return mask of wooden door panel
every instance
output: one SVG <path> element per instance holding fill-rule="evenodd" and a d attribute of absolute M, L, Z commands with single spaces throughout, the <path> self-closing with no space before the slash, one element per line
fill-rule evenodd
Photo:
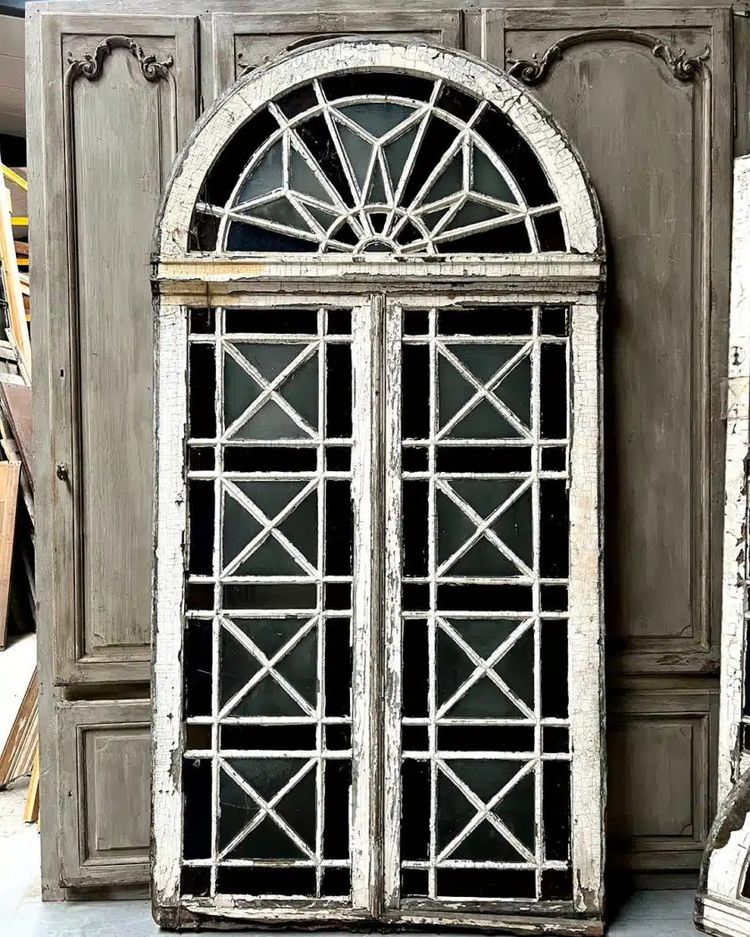
<path fill-rule="evenodd" d="M 163 185 L 179 145 L 191 128 L 196 114 L 196 22 L 193 18 L 143 17 L 95 17 L 70 15 L 44 21 L 45 67 L 50 73 L 48 119 L 62 134 L 64 159 L 50 162 L 49 188 L 58 195 L 49 214 L 50 365 L 53 414 L 53 461 L 64 467 L 54 491 L 56 681 L 64 683 L 94 680 L 148 679 L 150 652 L 150 584 L 152 555 L 152 516 L 153 384 L 152 311 L 148 272 L 151 228 Z"/>
<path fill-rule="evenodd" d="M 536 61 L 557 44 L 571 43 L 541 71 L 531 88 L 574 140 L 600 197 L 607 239 L 609 277 L 603 341 L 606 397 L 606 592 L 608 637 L 620 669 L 634 673 L 716 670 L 719 553 L 716 520 L 720 519 L 722 431 L 717 390 L 724 366 L 727 252 L 728 146 L 730 142 L 728 24 L 724 12 L 582 11 L 507 12 L 505 24 L 505 63 Z M 683 47 L 699 64 L 691 80 L 673 59 Z M 653 54 L 657 39 L 669 46 L 661 55 Z"/>
<path fill-rule="evenodd" d="M 212 20 L 214 67 L 214 95 L 217 95 L 240 76 L 246 68 L 254 68 L 291 47 L 313 37 L 370 34 L 385 38 L 413 37 L 460 49 L 463 44 L 462 13 L 456 10 L 427 12 L 384 12 L 374 9 L 370 11 L 349 11 L 316 13 L 214 14 Z"/>
<path fill-rule="evenodd" d="M 708 692 L 693 680 L 693 686 L 669 687 L 658 690 L 647 684 L 610 695 L 608 762 L 608 836 L 616 867 L 639 871 L 693 869 L 699 865 L 713 815 L 716 771 L 716 738 L 718 726 L 718 688 Z"/>
<path fill-rule="evenodd" d="M 144 699 L 117 702 L 83 701 L 60 704 L 57 716 L 59 795 L 61 826 L 61 881 L 64 886 L 85 887 L 109 884 L 143 884 L 147 883 L 150 833 L 150 703 Z"/>

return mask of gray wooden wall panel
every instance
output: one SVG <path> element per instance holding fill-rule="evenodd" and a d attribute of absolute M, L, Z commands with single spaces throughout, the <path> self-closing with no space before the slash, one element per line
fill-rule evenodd
<path fill-rule="evenodd" d="M 605 414 L 605 585 L 609 704 L 616 715 L 609 722 L 610 846 L 614 863 L 639 870 L 697 869 L 713 805 L 716 672 L 718 668 L 723 442 L 720 388 L 725 369 L 731 162 L 731 20 L 728 11 L 702 10 L 508 11 L 504 19 L 504 50 L 498 46 L 497 61 L 538 60 L 553 44 L 576 38 L 532 89 L 568 132 L 578 148 L 600 198 L 607 240 L 608 288 L 604 319 Z M 704 69 L 692 80 L 682 80 L 640 35 L 648 34 L 693 57 L 709 50 Z M 634 696 L 640 701 L 637 713 L 622 702 Z M 687 710 L 686 693 L 701 717 Z"/>
<path fill-rule="evenodd" d="M 142 714 L 134 735 L 123 729 L 136 711 L 122 704 L 144 693 L 148 667 L 151 542 L 151 311 L 145 260 L 159 188 L 176 146 L 195 121 L 199 87 L 206 107 L 246 63 L 252 65 L 312 33 L 366 32 L 414 35 L 465 47 L 497 64 L 543 52 L 554 39 L 603 27 L 653 33 L 692 53 L 709 44 L 708 81 L 681 82 L 648 49 L 621 36 L 587 40 L 566 51 L 545 80 L 531 89 L 552 111 L 579 148 L 601 198 L 609 242 L 610 292 L 606 309 L 608 458 L 606 527 L 610 690 L 610 756 L 620 777 L 612 830 L 619 863 L 635 869 L 694 868 L 712 807 L 717 642 L 722 444 L 720 385 L 726 354 L 731 114 L 730 19 L 726 2 L 651 1 L 645 10 L 631 0 L 616 7 L 516 0 L 466 10 L 404 9 L 402 0 L 339 0 L 322 5 L 319 0 L 241 2 L 175 0 L 161 17 L 146 0 L 56 1 L 32 6 L 29 21 L 29 105 L 32 164 L 32 248 L 37 271 L 33 292 L 35 353 L 35 418 L 38 449 L 40 621 L 50 622 L 46 639 L 40 635 L 43 727 L 43 884 L 47 898 L 61 895 L 58 849 L 65 857 L 63 883 L 73 888 L 145 882 L 147 873 L 136 823 L 130 832 L 102 818 L 94 839 L 58 819 L 61 785 L 74 723 L 89 717 L 70 703 L 85 695 L 105 696 L 118 711 L 116 739 L 96 735 L 89 759 L 90 782 L 106 801 L 124 769 L 141 784 Z M 68 53 L 92 52 L 101 38 L 128 35 L 157 59 L 174 58 L 167 81 L 148 83 L 127 49 L 114 50 L 96 81 L 78 77 L 71 100 L 74 153 L 74 237 L 66 201 L 63 82 Z M 57 463 L 76 466 L 76 437 L 83 468 L 66 484 L 54 480 Z M 650 764 L 658 777 L 646 804 L 641 777 Z M 83 816 L 100 808 L 85 799 L 84 786 L 72 790 Z M 750 44 L 744 22 L 734 33 L 740 52 Z M 738 141 L 749 136 L 742 103 Z M 681 777 L 663 784 L 667 764 Z"/>

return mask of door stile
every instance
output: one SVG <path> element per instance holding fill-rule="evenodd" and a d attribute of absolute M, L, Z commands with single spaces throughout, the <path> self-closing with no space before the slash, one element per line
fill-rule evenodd
<path fill-rule="evenodd" d="M 383 858 L 384 904 L 385 909 L 398 909 L 400 902 L 400 874 L 401 775 L 400 762 L 401 741 L 402 677 L 401 577 L 402 547 L 400 532 L 402 515 L 401 398 L 401 376 L 402 306 L 388 303 L 385 319 L 384 366 L 385 380 L 383 405 L 385 413 L 384 437 L 385 489 L 385 578 L 383 598 L 384 643 L 384 784 L 383 789 L 384 819 L 384 854 Z"/>
<path fill-rule="evenodd" d="M 354 551 L 352 613 L 353 666 L 352 681 L 352 766 L 353 774 L 351 839 L 352 907 L 375 917 L 380 911 L 382 846 L 381 841 L 381 718 L 382 694 L 381 690 L 382 656 L 380 613 L 383 578 L 381 558 L 383 554 L 380 515 L 382 500 L 381 388 L 383 299 L 374 295 L 367 304 L 355 307 L 352 312 L 352 368 L 354 387 L 352 461 L 352 497 L 354 512 Z"/>
<path fill-rule="evenodd" d="M 602 441 L 601 404 L 601 323 L 597 297 L 580 297 L 572 309 L 569 377 L 571 384 L 570 471 L 569 670 L 571 761 L 572 866 L 574 877 L 574 902 L 577 911 L 587 912 L 600 907 L 603 899 L 604 821 L 606 802 L 606 777 L 603 610 L 601 480 Z"/>

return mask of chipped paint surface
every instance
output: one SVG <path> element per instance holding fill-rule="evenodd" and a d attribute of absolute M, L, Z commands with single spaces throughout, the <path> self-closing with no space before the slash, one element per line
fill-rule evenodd
<path fill-rule="evenodd" d="M 720 713 L 718 797 L 723 800 L 740 773 L 740 750 L 739 731 L 742 715 L 747 604 L 746 591 L 748 562 L 747 551 L 747 460 L 750 440 L 750 156 L 735 160 L 731 298 L 727 398 L 727 423 L 721 654 L 721 706 Z"/>
<path fill-rule="evenodd" d="M 572 253 L 594 253 L 602 249 L 601 223 L 596 199 L 573 148 L 551 118 L 519 83 L 498 69 L 462 53 L 411 40 L 372 40 L 363 38 L 333 41 L 299 49 L 243 76 L 216 103 L 198 123 L 173 171 L 157 229 L 161 232 L 156 251 L 161 259 L 186 255 L 191 218 L 206 171 L 242 123 L 275 96 L 310 79 L 358 69 L 388 69 L 433 78 L 439 78 L 463 88 L 476 97 L 490 101 L 508 117 L 535 150 L 559 200 Z"/>
<path fill-rule="evenodd" d="M 420 43 L 344 40 L 299 50 L 241 79 L 199 124 L 175 166 L 159 226 L 153 278 L 160 305 L 157 321 L 157 480 L 155 604 L 153 839 L 153 890 L 156 918 L 166 927 L 233 924 L 333 924 L 377 919 L 382 926 L 467 926 L 515 933 L 600 935 L 602 931 L 604 770 L 603 761 L 603 636 L 601 582 L 601 413 L 600 292 L 604 274 L 600 222 L 595 196 L 572 148 L 542 109 L 506 75 L 466 56 Z M 398 337 L 384 322 L 402 305 L 438 307 L 469 302 L 571 305 L 572 428 L 570 442 L 570 695 L 574 901 L 469 903 L 455 900 L 425 908 L 417 899 L 399 908 L 397 842 L 391 834 L 379 843 L 381 770 L 385 764 L 385 829 L 397 827 L 397 770 L 373 727 L 386 721 L 386 738 L 394 733 L 400 675 L 393 654 L 380 652 L 393 638 L 391 621 L 380 633 L 374 607 L 394 608 L 399 585 L 400 545 L 386 532 L 400 527 L 400 458 L 396 454 L 400 402 Z M 354 310 L 355 433 L 352 455 L 355 532 L 354 618 L 368 650 L 354 660 L 353 750 L 356 767 L 352 819 L 352 900 L 350 908 L 321 899 L 259 899 L 221 894 L 206 898 L 180 898 L 179 880 L 182 836 L 180 754 L 183 750 L 181 649 L 185 521 L 185 463 L 187 306 L 256 306 L 279 308 L 292 298 L 304 305 L 334 302 Z M 211 163 L 238 126 L 271 97 L 309 77 L 357 67 L 394 69 L 446 79 L 492 101 L 511 118 L 537 152 L 559 196 L 572 253 L 393 259 L 387 256 L 352 257 L 287 255 L 187 254 L 187 231 L 198 190 Z M 373 469 L 387 462 L 383 478 Z"/>

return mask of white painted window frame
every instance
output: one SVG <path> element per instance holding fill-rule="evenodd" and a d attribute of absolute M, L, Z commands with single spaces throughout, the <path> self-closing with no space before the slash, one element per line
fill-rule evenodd
<path fill-rule="evenodd" d="M 719 803 L 728 796 L 735 782 L 750 766 L 750 753 L 742 752 L 743 698 L 745 683 L 746 633 L 749 613 L 747 591 L 750 582 L 748 562 L 748 523 L 750 504 L 748 497 L 748 462 L 750 451 L 750 156 L 735 159 L 734 169 L 732 260 L 726 417 L 725 496 L 724 522 L 719 749 L 718 792 Z M 744 722 L 750 729 L 750 719 Z"/>
<path fill-rule="evenodd" d="M 402 924 L 505 927 L 516 924 L 528 932 L 549 932 L 551 915 L 566 933 L 601 933 L 605 805 L 602 581 L 600 312 L 604 273 L 601 225 L 596 199 L 578 157 L 549 116 L 508 75 L 462 53 L 407 40 L 336 40 L 305 47 L 245 76 L 203 117 L 176 162 L 156 228 L 153 273 L 156 321 L 156 546 L 154 583 L 153 748 L 153 820 L 152 891 L 156 918 L 166 928 L 233 920 L 251 923 L 339 923 L 374 918 Z M 384 345 L 376 333 L 386 303 L 433 305 L 445 302 L 564 303 L 572 306 L 571 363 L 569 677 L 572 765 L 573 902 L 498 902 L 478 908 L 445 901 L 442 907 L 404 911 L 392 900 L 386 910 L 382 885 L 381 851 L 392 868 L 391 834 L 382 840 L 376 767 L 381 764 L 380 733 L 370 731 L 380 700 L 380 653 L 371 653 L 369 666 L 354 675 L 362 684 L 361 704 L 353 716 L 354 745 L 370 785 L 358 792 L 353 827 L 353 908 L 326 907 L 326 900 L 180 899 L 179 884 L 181 842 L 182 650 L 185 515 L 185 433 L 187 414 L 187 315 L 189 307 L 294 304 L 332 300 L 355 307 L 374 295 L 371 335 L 355 342 L 356 369 L 368 375 L 367 393 L 355 399 L 360 418 L 389 390 L 382 365 L 372 359 Z M 570 252 L 394 259 L 387 255 L 341 256 L 222 254 L 189 254 L 187 245 L 192 213 L 205 172 L 237 128 L 270 99 L 295 84 L 351 67 L 392 68 L 451 81 L 501 108 L 533 147 L 559 199 Z M 356 490 L 360 525 L 359 555 L 373 558 L 373 565 L 356 577 L 355 610 L 375 641 L 372 617 L 380 606 L 382 528 L 373 521 L 377 509 L 394 510 L 393 485 L 370 473 L 371 483 Z M 380 433 L 359 449 L 360 466 L 383 455 Z M 393 720 L 386 729 L 385 745 L 393 748 Z"/>

